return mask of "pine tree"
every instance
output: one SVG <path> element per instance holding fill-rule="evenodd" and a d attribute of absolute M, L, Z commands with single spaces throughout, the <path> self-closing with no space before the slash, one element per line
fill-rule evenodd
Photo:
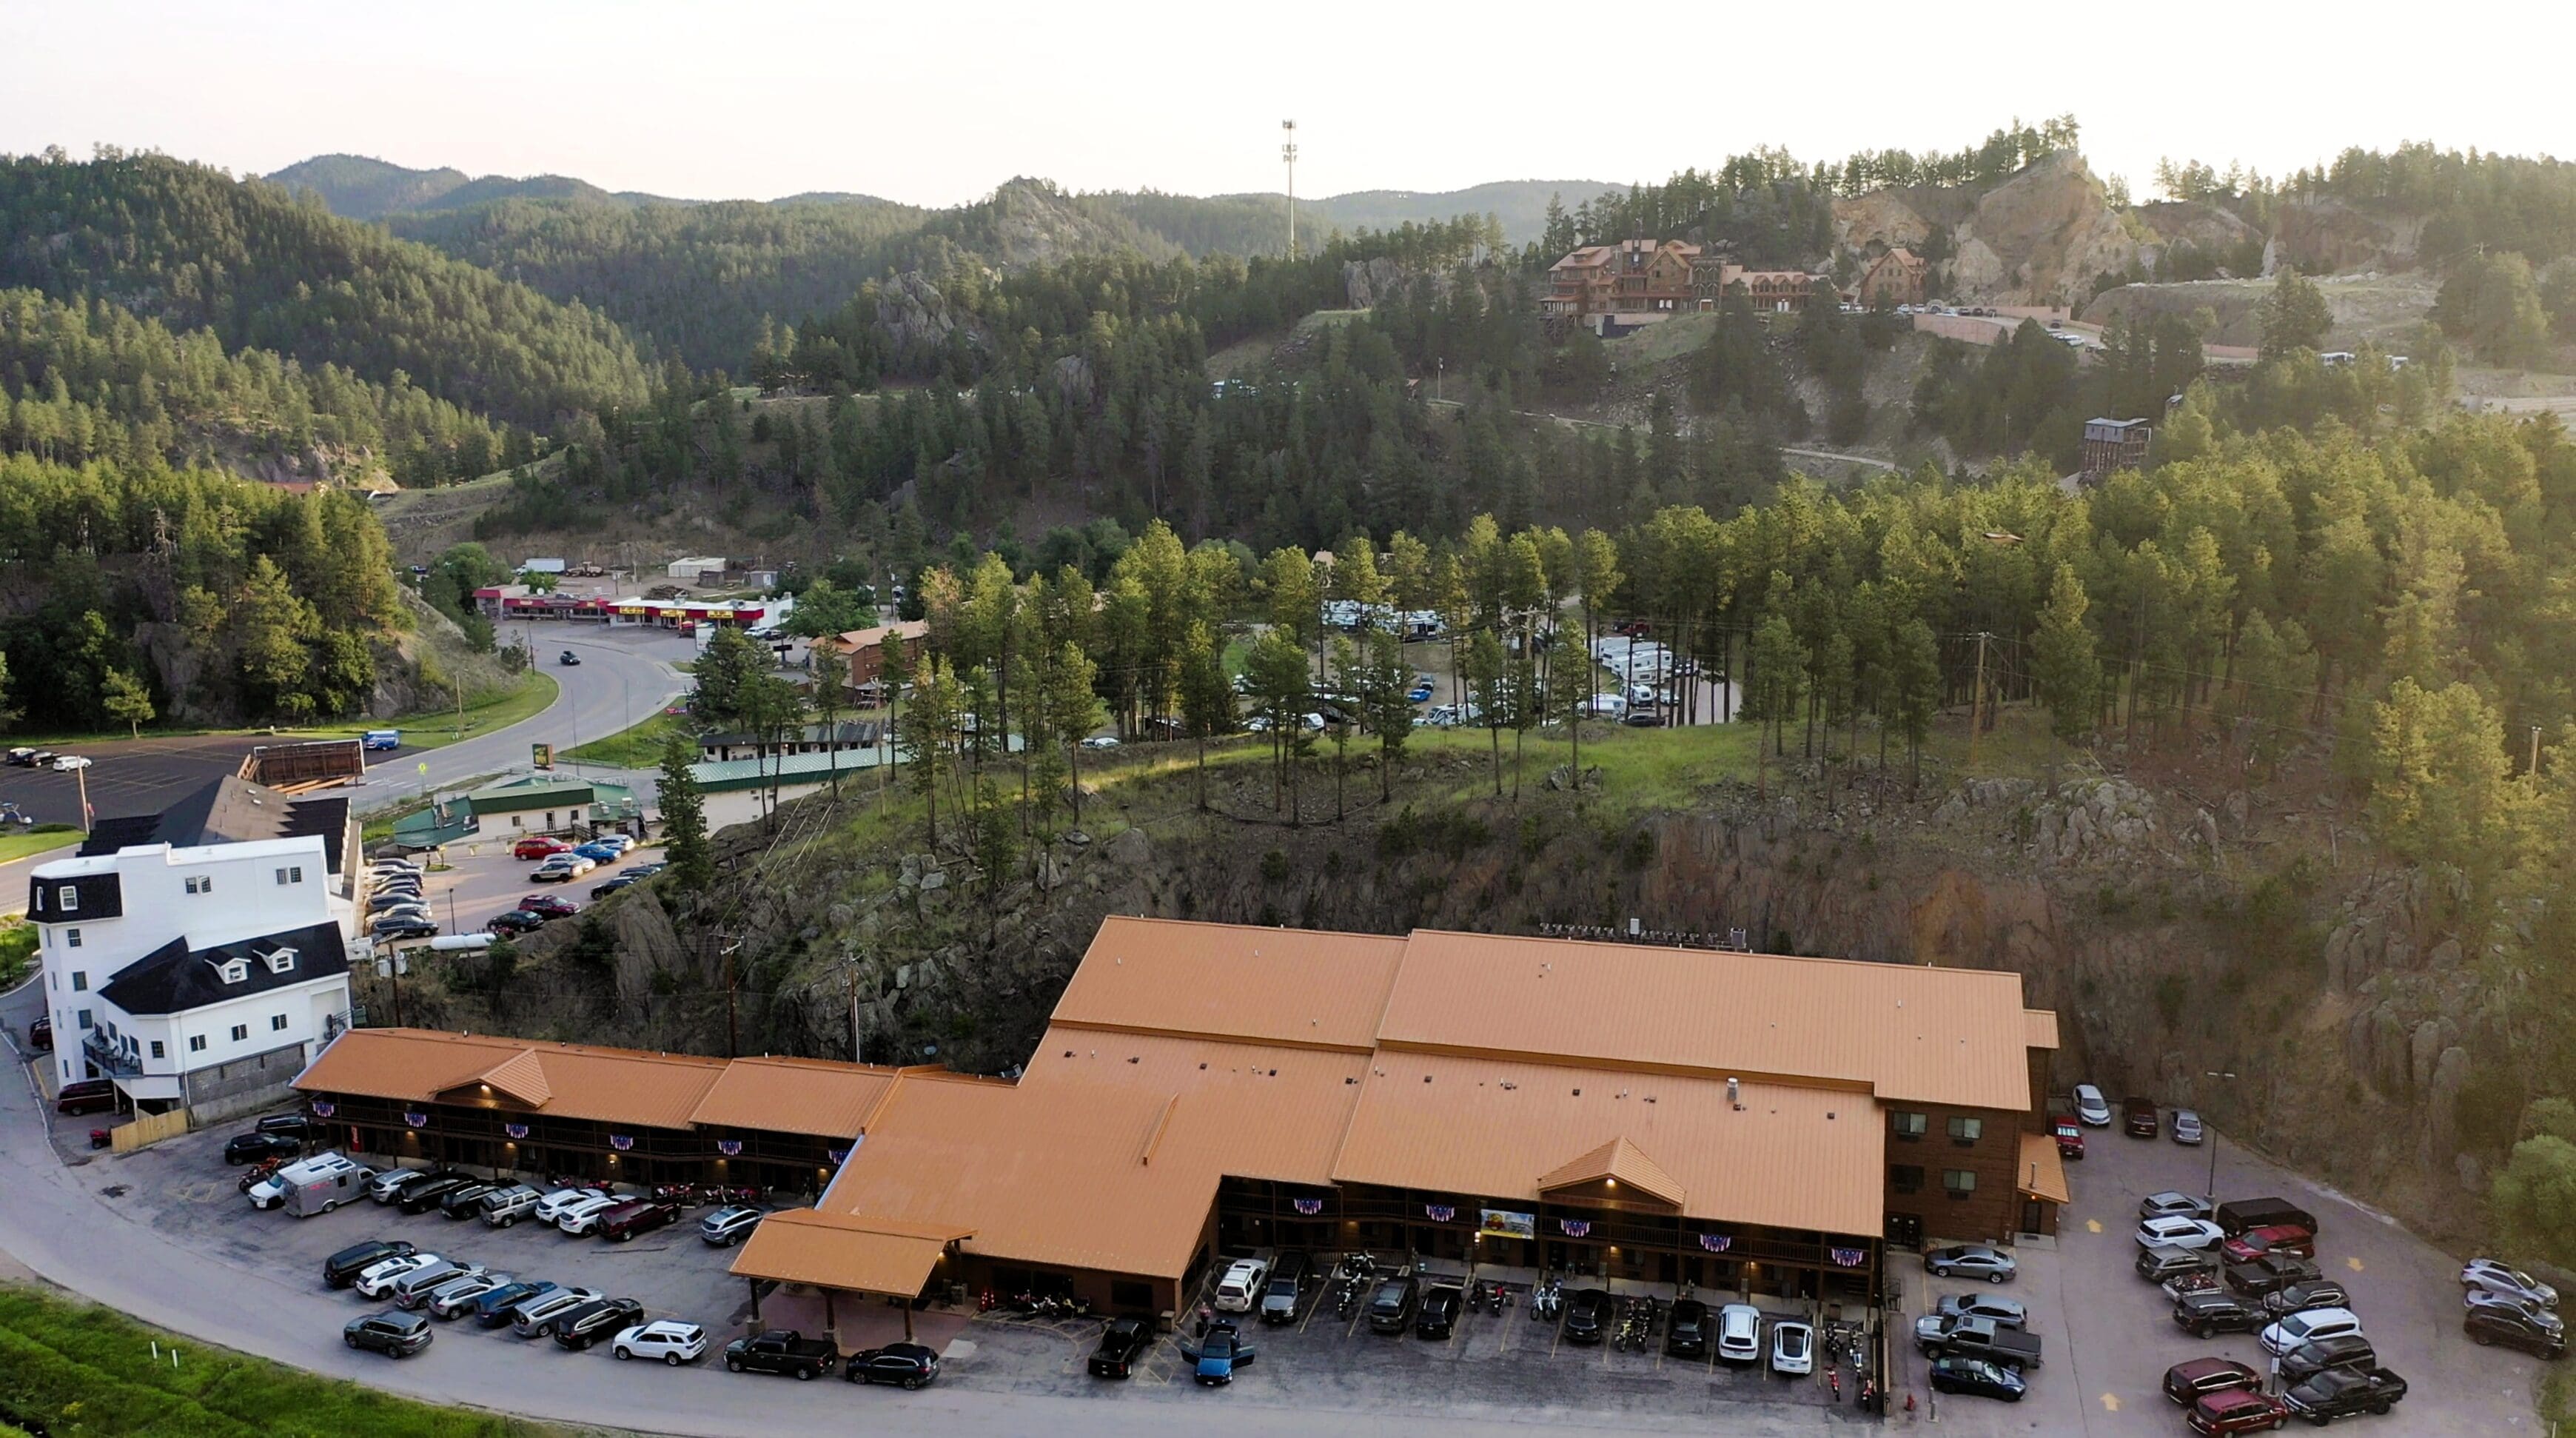
<path fill-rule="evenodd" d="M 2100 674 L 2095 638 L 2084 620 L 2090 601 L 2071 565 L 2059 564 L 2052 580 L 2048 602 L 2040 615 L 2032 651 L 2031 680 L 2041 704 L 2048 710 L 2053 738 L 2060 743 L 2077 743 L 2093 730 L 2097 717 Z"/>
<path fill-rule="evenodd" d="M 130 737 L 139 737 L 139 724 L 156 718 L 157 713 L 143 679 L 124 669 L 110 669 L 102 678 L 102 709 L 109 719 L 129 723 Z"/>
<path fill-rule="evenodd" d="M 675 733 L 667 739 L 661 761 L 658 800 L 670 865 L 676 887 L 684 894 L 704 894 L 714 883 L 714 868 L 700 789 L 691 768 L 696 752 L 688 737 Z"/>

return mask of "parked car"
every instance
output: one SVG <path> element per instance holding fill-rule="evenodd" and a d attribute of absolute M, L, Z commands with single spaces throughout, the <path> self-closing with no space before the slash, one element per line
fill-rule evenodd
<path fill-rule="evenodd" d="M 568 851 L 572 846 L 562 840 L 546 836 L 529 836 L 516 841 L 511 850 L 514 860 L 542 860 Z"/>
<path fill-rule="evenodd" d="M 2330 1338 L 2362 1335 L 2362 1322 L 2349 1308 L 2327 1308 L 2294 1313 L 2283 1317 L 2260 1331 L 2258 1341 L 2266 1352 L 2278 1356 L 2294 1348 Z"/>
<path fill-rule="evenodd" d="M 2177 1299 L 2172 1312 L 2173 1322 L 2196 1337 L 2205 1340 L 2223 1332 L 2253 1332 L 2275 1322 L 2275 1316 L 2259 1303 L 2231 1293 L 2214 1290 L 2188 1293 Z"/>
<path fill-rule="evenodd" d="M 1218 1386 L 1230 1384 L 1235 1367 L 1253 1361 L 1256 1351 L 1243 1341 L 1239 1329 L 1231 1321 L 1218 1321 L 1194 1342 L 1185 1339 L 1177 1345 L 1184 1358 L 1194 1364 L 1194 1379 L 1202 1385 Z"/>
<path fill-rule="evenodd" d="M 440 1198 L 438 1206 L 443 1218 L 452 1221 L 481 1216 L 483 1199 L 505 1190 L 511 1185 L 495 1180 L 475 1180 L 450 1190 Z"/>
<path fill-rule="evenodd" d="M 2223 1235 L 2216 1224 L 2204 1219 L 2176 1217 L 2143 1219 L 2134 1236 L 2134 1241 L 2141 1247 L 2166 1246 L 2197 1250 L 2215 1248 L 2223 1242 Z"/>
<path fill-rule="evenodd" d="M 2076 1085 L 2073 1090 L 2076 1113 L 2082 1125 L 2093 1127 L 2108 1127 L 2112 1120 L 2111 1109 L 2101 1089 L 2089 1083 Z"/>
<path fill-rule="evenodd" d="M 5 760 L 6 764 L 13 767 L 35 767 L 35 756 L 37 751 L 32 748 L 22 746 L 10 748 L 6 751 Z"/>
<path fill-rule="evenodd" d="M 29 1024 L 28 1033 L 30 1046 L 39 1051 L 50 1052 L 54 1046 L 53 1024 L 50 1015 L 40 1015 Z"/>
<path fill-rule="evenodd" d="M 1674 1303 L 1668 1317 L 1664 1350 L 1668 1356 L 1694 1358 L 1706 1355 L 1710 1336 L 1710 1314 L 1706 1303 L 1694 1298 L 1681 1298 Z"/>
<path fill-rule="evenodd" d="M 1582 1345 L 1597 1345 L 1602 1342 L 1611 1303 L 1609 1295 L 1601 1289 L 1587 1288 L 1575 1292 L 1566 1299 L 1560 1337 L 1564 1343 Z"/>
<path fill-rule="evenodd" d="M 556 1227 L 567 1236 L 586 1236 L 596 1230 L 601 1216 L 629 1201 L 620 1197 L 600 1197 L 580 1201 L 562 1210 L 556 1221 Z"/>
<path fill-rule="evenodd" d="M 2020 1374 L 2005 1366 L 1982 1359 L 1963 1357 L 1945 1357 L 1934 1360 L 1929 1368 L 1929 1381 L 1935 1392 L 1979 1396 L 2018 1403 L 2025 1390 L 2025 1381 Z"/>
<path fill-rule="evenodd" d="M 2554 1310 L 2558 1305 L 2558 1293 L 2552 1286 L 2499 1261 L 2485 1258 L 2474 1258 L 2464 1267 L 2459 1278 L 2464 1290 L 2482 1290 L 2533 1301 L 2543 1308 Z"/>
<path fill-rule="evenodd" d="M 2058 1114 L 2051 1117 L 2052 1134 L 2061 1160 L 2081 1161 L 2085 1154 L 2085 1141 L 2078 1121 L 2071 1115 Z"/>
<path fill-rule="evenodd" d="M 2163 1191 L 2147 1196 L 2139 1205 L 2140 1220 L 2164 1217 L 2179 1217 L 2205 1219 L 2211 1216 L 2214 1207 L 2207 1199 L 2177 1191 Z"/>
<path fill-rule="evenodd" d="M 1772 1371 L 1785 1378 L 1812 1376 L 1815 1348 L 1813 1328 L 1802 1320 L 1776 1320 L 1771 1327 L 1770 1366 Z"/>
<path fill-rule="evenodd" d="M 2295 1224 L 2305 1228 L 2312 1234 L 2322 1234 L 2322 1227 L 2311 1213 L 2281 1198 L 2267 1197 L 2247 1200 L 2232 1200 L 2221 1204 L 2211 1216 L 2228 1236 L 2233 1236 L 2254 1228 L 2284 1224 Z"/>
<path fill-rule="evenodd" d="M 434 1335 L 428 1320 L 414 1313 L 386 1312 L 355 1319 L 344 1327 L 344 1341 L 352 1349 L 377 1351 L 396 1358 L 408 1357 L 428 1347 Z"/>
<path fill-rule="evenodd" d="M 2323 1277 L 2321 1271 L 2312 1261 L 2287 1254 L 2266 1254 L 2251 1263 L 2229 1266 L 2224 1270 L 2227 1286 L 2240 1293 L 2260 1298 L 2291 1284 L 2310 1281 Z"/>
<path fill-rule="evenodd" d="M 1266 1281 L 1269 1265 L 1263 1260 L 1254 1258 L 1237 1260 L 1231 1263 L 1217 1285 L 1212 1305 L 1218 1312 L 1249 1313 L 1257 1305 Z"/>
<path fill-rule="evenodd" d="M 1748 1304 L 1724 1304 L 1716 1314 L 1716 1347 L 1718 1359 L 1729 1362 L 1750 1363 L 1758 1361 L 1761 1355 L 1761 1316 L 1759 1310 Z"/>
<path fill-rule="evenodd" d="M 393 1206 L 404 1215 L 417 1215 L 437 1206 L 449 1193 L 479 1181 L 469 1175 L 449 1174 L 420 1180 L 404 1186 L 393 1201 Z"/>
<path fill-rule="evenodd" d="M 612 1340 L 612 1352 L 619 1361 L 637 1358 L 657 1359 L 672 1367 L 697 1360 L 706 1350 L 708 1339 L 704 1329 L 697 1325 L 674 1320 L 661 1320 L 629 1327 L 617 1333 Z"/>
<path fill-rule="evenodd" d="M 1420 1287 L 1419 1280 L 1411 1275 L 1390 1278 L 1380 1283 L 1367 1306 L 1368 1323 L 1373 1332 L 1400 1334 L 1410 1326 Z"/>
<path fill-rule="evenodd" d="M 2259 1390 L 2265 1381 L 2261 1373 L 2246 1364 L 2230 1359 L 2211 1356 L 2189 1360 L 2168 1369 L 2164 1375 L 2163 1390 L 2171 1401 L 2187 1407 L 2204 1395 L 2238 1389 Z"/>
<path fill-rule="evenodd" d="M 438 1260 L 404 1274 L 392 1281 L 385 1291 L 399 1307 L 407 1310 L 417 1308 L 426 1302 L 431 1292 L 448 1281 L 482 1271 L 477 1267 L 454 1259 Z"/>
<path fill-rule="evenodd" d="M 426 1178 L 448 1176 L 455 1171 L 440 1169 L 430 1170 L 398 1167 L 385 1170 L 373 1175 L 366 1186 L 367 1196 L 380 1204 L 392 1204 L 405 1186 Z"/>
<path fill-rule="evenodd" d="M 1081 747 L 1087 750 L 1098 751 L 1113 750 L 1121 746 L 1117 736 L 1104 734 L 1088 736 L 1081 741 Z"/>
<path fill-rule="evenodd" d="M 326 1287 L 337 1290 L 349 1287 L 363 1271 L 387 1260 L 408 1257 L 417 1252 L 413 1243 L 397 1240 L 372 1240 L 345 1248 L 327 1258 L 322 1269 Z"/>
<path fill-rule="evenodd" d="M 579 913 L 579 906 L 558 894 L 535 893 L 523 896 L 517 901 L 517 908 L 551 919 L 569 917 Z"/>
<path fill-rule="evenodd" d="M 2231 1389 L 2198 1397 L 2186 1412 L 2186 1425 L 2195 1433 L 2214 1435 L 2241 1433 L 2261 1429 L 2278 1429 L 2286 1420 L 2286 1410 L 2278 1399 L 2253 1390 Z"/>
<path fill-rule="evenodd" d="M 939 1370 L 939 1357 L 935 1351 L 921 1344 L 905 1342 L 860 1351 L 851 1355 L 846 1362 L 843 1375 L 847 1381 L 855 1383 L 890 1383 L 911 1391 L 935 1380 Z M 1248 1361 L 1248 1352 L 1237 1361 Z"/>
<path fill-rule="evenodd" d="M 634 872 L 626 872 L 590 888 L 590 896 L 595 899 L 604 898 L 640 883 L 648 876 Z"/>
<path fill-rule="evenodd" d="M 561 1315 L 554 1320 L 553 1337 L 557 1344 L 572 1351 L 585 1351 L 599 1341 L 641 1323 L 643 1316 L 642 1304 L 631 1298 L 594 1299 Z"/>
<path fill-rule="evenodd" d="M 1464 1290 L 1455 1284 L 1438 1284 L 1430 1287 L 1422 1294 L 1415 1320 L 1416 1335 L 1425 1339 L 1446 1339 L 1452 1335 L 1458 1316 L 1464 1305 Z"/>
<path fill-rule="evenodd" d="M 1976 1317 L 1992 1320 L 2000 1327 L 2027 1330 L 2027 1308 L 2021 1301 L 1997 1295 L 1973 1293 L 1947 1295 L 1939 1299 L 1933 1311 L 1935 1315 L 1949 1318 Z"/>
<path fill-rule="evenodd" d="M 2010 1254 L 1987 1245 L 1965 1244 L 1930 1250 L 1924 1254 L 1924 1264 L 1927 1270 L 1939 1277 L 1963 1276 L 2001 1283 L 2013 1277 L 2017 1270 L 2017 1260 Z"/>
<path fill-rule="evenodd" d="M 410 886 L 378 888 L 368 899 L 366 910 L 371 918 L 382 917 L 390 913 L 426 908 L 418 889 Z"/>
<path fill-rule="evenodd" d="M 554 1288 L 554 1284 L 538 1281 L 522 1281 L 506 1285 L 479 1296 L 472 1301 L 472 1314 L 479 1327 L 502 1327 L 513 1321 L 518 1306 Z"/>
<path fill-rule="evenodd" d="M 565 1210 L 585 1201 L 609 1197 L 608 1190 L 595 1187 L 568 1187 L 552 1191 L 541 1200 L 533 1212 L 536 1221 L 551 1225 L 557 1222 Z"/>
<path fill-rule="evenodd" d="M 571 851 L 574 855 L 591 860 L 596 865 L 608 865 L 616 863 L 623 856 L 624 850 L 617 846 L 594 841 L 578 845 Z"/>
<path fill-rule="evenodd" d="M 2320 1372 L 2336 1368 L 2368 1368 L 2377 1366 L 2378 1359 L 2368 1339 L 2358 1334 L 2324 1340 L 2295 1348 L 2280 1357 L 2277 1365 L 2280 1382 L 2286 1386 L 2302 1382 Z"/>
<path fill-rule="evenodd" d="M 766 1215 L 766 1210 L 746 1205 L 728 1205 L 707 1215 L 700 1223 L 700 1235 L 703 1241 L 714 1246 L 729 1247 L 741 1242 Z"/>
<path fill-rule="evenodd" d="M 2335 1418 L 2363 1414 L 2386 1415 L 2409 1391 L 2404 1379 L 2385 1367 L 2365 1369 L 2329 1369 L 2287 1389 L 2281 1397 L 2289 1412 L 2321 1427 Z"/>
<path fill-rule="evenodd" d="M 522 1301 L 510 1311 L 512 1331 L 522 1339 L 552 1335 L 555 1324 L 574 1311 L 604 1296 L 596 1290 L 580 1287 L 570 1288 L 553 1287 Z"/>
<path fill-rule="evenodd" d="M 556 854 L 543 862 L 529 875 L 533 882 L 568 882 L 582 877 L 597 867 L 596 862 L 579 854 L 567 852 Z"/>
<path fill-rule="evenodd" d="M 300 1138 L 281 1133 L 253 1132 L 237 1136 L 227 1141 L 223 1151 L 223 1160 L 227 1165 L 238 1166 L 276 1157 L 289 1157 L 300 1153 L 303 1145 Z"/>
<path fill-rule="evenodd" d="M 2516 1301 L 2497 1296 L 2491 1301 L 2471 1304 L 2464 1311 L 2463 1332 L 2480 1347 L 2500 1344 L 2550 1360 L 2563 1355 L 2566 1346 L 2563 1324 L 2559 1315 L 2532 1303 Z"/>
<path fill-rule="evenodd" d="M 2124 1132 L 2133 1137 L 2155 1138 L 2162 1127 L 2157 1106 L 2151 1098 L 2140 1096 L 2131 1096 L 2123 1100 Z"/>
<path fill-rule="evenodd" d="M 77 1115 L 86 1113 L 114 1111 L 120 1107 L 118 1091 L 110 1079 L 84 1079 L 65 1084 L 58 1092 L 55 1104 L 56 1112 L 63 1115 Z"/>
<path fill-rule="evenodd" d="M 517 1184 L 486 1194 L 479 1203 L 479 1215 L 484 1223 L 495 1228 L 511 1227 L 520 1219 L 532 1215 L 543 1196 L 530 1185 Z"/>
<path fill-rule="evenodd" d="M 526 910 L 510 910 L 494 916 L 486 921 L 485 928 L 491 933 L 516 935 L 530 933 L 542 928 L 547 921 L 547 916 Z"/>
<path fill-rule="evenodd" d="M 369 925 L 369 937 L 379 940 L 404 940 L 436 937 L 439 931 L 437 925 L 421 911 L 399 912 L 378 918 Z"/>
<path fill-rule="evenodd" d="M 380 1299 L 387 1296 L 395 1282 L 407 1274 L 437 1265 L 452 1266 L 442 1255 L 415 1252 L 386 1258 L 360 1271 L 352 1283 L 361 1296 L 370 1299 Z"/>
<path fill-rule="evenodd" d="M 1136 1317 L 1120 1317 L 1109 1320 L 1088 1362 L 1088 1371 L 1093 1377 L 1123 1379 L 1129 1377 L 1134 1363 L 1151 1347 L 1153 1340 L 1152 1328 L 1148 1320 Z"/>
<path fill-rule="evenodd" d="M 2229 1263 L 2249 1263 L 2267 1253 L 2277 1252 L 2303 1257 L 2313 1257 L 2315 1253 L 2315 1236 L 2302 1226 L 2284 1224 L 2248 1230 L 2224 1241 L 2221 1248 L 2222 1255 Z"/>
<path fill-rule="evenodd" d="M 2175 1144 L 2198 1145 L 2204 1141 L 2203 1123 L 2196 1111 L 2188 1109 L 2177 1109 L 2172 1113 L 2170 1123 L 2170 1135 Z"/>
<path fill-rule="evenodd" d="M 2277 1317 L 2311 1309 L 2349 1306 L 2349 1297 L 2340 1283 L 2332 1279 L 2321 1278 L 2287 1285 L 2263 1296 L 2262 1301 L 2266 1311 Z"/>
<path fill-rule="evenodd" d="M 591 843 L 613 847 L 621 856 L 637 847 L 637 841 L 633 836 L 621 833 L 611 833 L 595 837 Z"/>
<path fill-rule="evenodd" d="M 732 1341 L 724 1351 L 724 1363 L 729 1372 L 789 1373 L 801 1381 L 809 1380 L 835 1364 L 838 1347 L 829 1339 L 807 1339 L 795 1330 L 771 1330 Z"/>
<path fill-rule="evenodd" d="M 634 1200 L 602 1212 L 596 1221 L 596 1231 L 607 1242 L 629 1242 L 637 1236 L 677 1221 L 681 1214 L 680 1208 L 674 1203 Z"/>
<path fill-rule="evenodd" d="M 2038 1337 L 2019 1329 L 2001 1326 L 1990 1319 L 1929 1314 L 1915 1321 L 1914 1336 L 1918 1350 L 1926 1357 L 1959 1356 L 1985 1358 L 2019 1369 L 2034 1368 L 2041 1363 L 2042 1343 Z"/>
<path fill-rule="evenodd" d="M 93 762 L 89 757 L 65 754 L 56 757 L 51 766 L 55 772 L 71 772 L 92 767 Z"/>
<path fill-rule="evenodd" d="M 1311 1261 L 1306 1253 L 1292 1250 L 1279 1255 L 1270 1273 L 1259 1303 L 1259 1315 L 1264 1324 L 1292 1323 L 1300 1316 Z"/>
<path fill-rule="evenodd" d="M 425 1309 L 435 1320 L 447 1321 L 478 1310 L 478 1302 L 484 1295 L 514 1286 L 517 1281 L 509 1274 L 486 1273 L 468 1275 L 450 1280 L 432 1292 Z"/>

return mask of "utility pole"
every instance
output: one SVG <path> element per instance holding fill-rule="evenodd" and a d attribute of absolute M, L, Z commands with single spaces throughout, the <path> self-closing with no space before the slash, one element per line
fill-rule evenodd
<path fill-rule="evenodd" d="M 1298 147 L 1295 141 L 1296 123 L 1292 118 L 1282 121 L 1284 140 L 1281 151 L 1286 170 L 1287 222 L 1287 257 L 1292 261 L 1296 256 L 1294 193 L 1294 167 L 1298 154 Z"/>
<path fill-rule="evenodd" d="M 2210 1152 L 2210 1163 L 2206 1195 L 2214 1204 L 2215 1198 L 2215 1174 L 2217 1162 L 2219 1140 L 2215 1130 L 2204 1114 L 2203 1125 Z M 2238 1077 L 2233 1071 L 2205 1071 L 2205 1077 L 2233 1081 Z"/>
<path fill-rule="evenodd" d="M 2529 731 L 2529 760 L 2527 771 L 2536 781 L 2538 776 L 2538 762 L 2541 728 L 2537 725 L 2531 725 Z"/>
<path fill-rule="evenodd" d="M 1984 680 L 1987 642 L 1991 636 L 1988 632 L 1980 631 L 1975 636 L 1978 644 L 1974 686 L 1972 690 L 1971 728 L 1967 759 L 1967 767 L 1973 777 L 1977 744 L 1981 727 Z"/>
<path fill-rule="evenodd" d="M 722 949 L 727 1002 L 727 1037 L 728 1059 L 738 1057 L 737 988 L 734 958 L 742 943 L 738 940 Z"/>

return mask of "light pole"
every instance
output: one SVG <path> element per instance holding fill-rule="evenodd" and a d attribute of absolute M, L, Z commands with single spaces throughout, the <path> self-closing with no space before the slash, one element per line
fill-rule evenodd
<path fill-rule="evenodd" d="M 1295 138 L 1296 123 L 1292 118 L 1282 122 L 1284 140 L 1281 150 L 1286 172 L 1287 246 L 1287 258 L 1292 261 L 1296 258 L 1294 193 L 1294 166 L 1299 153 Z"/>
<path fill-rule="evenodd" d="M 2207 1196 L 2211 1202 L 2215 1204 L 2215 1175 L 2219 1144 L 2214 1127 L 2203 1117 L 2203 1130 L 2209 1146 L 2210 1156 Z M 2238 1076 L 2232 1071 L 2205 1071 L 2205 1077 L 2233 1082 Z"/>

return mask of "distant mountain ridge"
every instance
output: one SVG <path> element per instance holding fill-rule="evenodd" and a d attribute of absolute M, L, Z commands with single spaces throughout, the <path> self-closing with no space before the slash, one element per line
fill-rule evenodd
<path fill-rule="evenodd" d="M 369 157 L 333 153 L 313 157 L 267 175 L 268 181 L 317 194 L 334 214 L 361 220 L 470 209 L 510 200 L 558 200 L 628 207 L 643 205 L 691 206 L 715 202 L 634 192 L 611 192 L 572 176 L 471 177 L 455 168 L 413 169 Z M 1508 180 L 1451 191 L 1365 190 L 1298 201 L 1300 226 L 1319 238 L 1333 230 L 1382 229 L 1491 213 L 1501 222 L 1507 242 L 1518 246 L 1540 238 L 1549 199 L 1561 196 L 1568 209 L 1617 185 L 1591 180 Z M 1249 192 L 1199 197 L 1149 191 L 1103 191 L 1081 196 L 1100 208 L 1121 213 L 1187 251 L 1279 252 L 1285 248 L 1284 193 Z M 764 202 L 721 202 L 771 205 L 849 205 L 911 210 L 909 206 L 860 193 L 813 191 Z M 1277 235 L 1266 234 L 1273 215 L 1278 216 Z M 916 211 L 925 217 L 946 211 Z"/>

